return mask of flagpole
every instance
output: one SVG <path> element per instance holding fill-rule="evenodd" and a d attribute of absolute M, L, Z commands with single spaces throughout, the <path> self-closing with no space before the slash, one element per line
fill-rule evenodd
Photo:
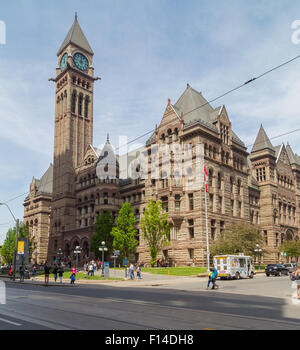
<path fill-rule="evenodd" d="M 207 172 L 206 167 L 204 164 L 205 177 L 204 175 L 205 183 L 204 191 L 205 195 L 205 207 L 206 225 L 206 241 L 207 259 L 207 272 L 211 271 L 210 270 L 210 255 L 209 244 L 208 227 L 208 217 L 207 200 Z"/>

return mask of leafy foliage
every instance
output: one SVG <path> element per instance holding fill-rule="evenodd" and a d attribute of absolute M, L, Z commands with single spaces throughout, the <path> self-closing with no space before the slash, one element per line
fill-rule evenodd
<path fill-rule="evenodd" d="M 141 220 L 141 226 L 145 240 L 150 250 L 150 256 L 151 258 L 150 263 L 153 268 L 158 254 L 162 249 L 166 245 L 170 244 L 169 242 L 170 226 L 168 222 L 168 213 L 163 213 L 162 209 L 162 205 L 160 201 L 156 202 L 150 199 L 145 210 L 144 215 Z"/>
<path fill-rule="evenodd" d="M 137 230 L 135 229 L 136 223 L 136 219 L 133 213 L 132 209 L 131 204 L 126 202 L 122 206 L 120 210 L 119 215 L 117 219 L 116 226 L 112 229 L 111 234 L 113 237 L 113 248 L 119 250 L 120 250 L 120 257 L 121 259 L 125 258 L 129 258 L 131 254 L 134 254 L 138 245 L 138 242 L 136 238 Z"/>
<path fill-rule="evenodd" d="M 240 223 L 231 225 L 226 229 L 222 235 L 220 235 L 212 245 L 210 251 L 212 255 L 227 254 L 234 254 L 243 253 L 246 255 L 254 256 L 257 254 L 255 251 L 257 243 L 261 246 L 263 245 L 263 239 L 260 233 L 260 228 L 257 226 L 249 224 L 245 222 Z"/>
<path fill-rule="evenodd" d="M 0 253 L 3 258 L 5 264 L 11 264 L 13 263 L 14 255 L 15 244 L 16 234 L 16 227 L 13 227 L 8 230 Z M 32 255 L 32 238 L 30 237 L 28 225 L 24 225 L 22 221 L 19 224 L 19 230 L 18 237 L 19 239 L 24 238 L 28 239 L 29 259 L 30 259 Z"/>
<path fill-rule="evenodd" d="M 279 252 L 285 252 L 287 256 L 292 258 L 300 256 L 300 241 L 293 241 L 290 240 L 283 242 L 279 248 Z"/>
<path fill-rule="evenodd" d="M 91 239 L 91 249 L 94 253 L 96 257 L 97 258 L 101 257 L 101 253 L 99 250 L 100 245 L 101 247 L 101 242 L 104 241 L 105 245 L 108 249 L 107 253 L 111 255 L 112 249 L 113 238 L 110 234 L 114 224 L 114 220 L 112 215 L 110 211 L 106 210 L 107 211 L 101 211 L 97 217 L 94 225 L 95 229 L 95 233 L 93 235 Z"/>

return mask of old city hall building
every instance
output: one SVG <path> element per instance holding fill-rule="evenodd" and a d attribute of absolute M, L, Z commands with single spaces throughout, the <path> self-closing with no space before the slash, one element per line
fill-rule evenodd
<path fill-rule="evenodd" d="M 161 160 L 158 164 L 159 178 L 133 179 L 123 179 L 97 176 L 97 162 L 112 150 L 108 137 L 103 150 L 93 147 L 93 118 L 94 82 L 99 79 L 94 77 L 93 58 L 94 54 L 76 18 L 57 54 L 58 58 L 55 81 L 54 154 L 53 162 L 41 179 L 33 178 L 29 193 L 24 202 L 24 222 L 29 225 L 36 255 L 32 257 L 39 262 L 55 259 L 59 250 L 64 257 L 73 259 L 73 253 L 76 246 L 82 247 L 81 262 L 91 257 L 90 244 L 96 218 L 101 210 L 110 210 L 116 218 L 123 202 L 130 202 L 137 220 L 138 244 L 136 261 L 148 263 L 151 257 L 144 242 L 139 222 L 149 198 L 162 201 L 163 209 L 168 212 L 170 227 L 170 243 L 161 253 L 160 258 L 168 259 L 170 265 L 187 265 L 196 259 L 198 265 L 204 265 L 206 260 L 206 226 L 203 188 L 188 189 L 186 177 L 164 176 Z M 213 108 L 199 92 L 188 85 L 175 104 L 168 101 L 160 123 L 146 143 L 145 148 L 150 160 L 152 144 L 200 144 L 204 145 L 204 160 L 208 174 L 208 219 L 209 237 L 212 242 L 228 225 L 242 221 L 260 225 L 265 242 L 270 252 L 265 261 L 279 260 L 278 246 L 285 240 L 299 240 L 300 157 L 293 152 L 290 145 L 273 146 L 262 126 L 249 154 L 243 141 L 234 133 L 225 105 Z M 115 157 L 114 165 L 118 175 L 119 158 Z"/>

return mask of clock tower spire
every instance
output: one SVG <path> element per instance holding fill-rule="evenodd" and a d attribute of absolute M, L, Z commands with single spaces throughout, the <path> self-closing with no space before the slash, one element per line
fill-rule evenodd
<path fill-rule="evenodd" d="M 55 79 L 49 79 L 56 83 L 54 130 L 54 150 L 53 173 L 53 195 L 51 209 L 51 219 L 49 249 L 49 256 L 53 256 L 56 245 L 50 243 L 57 242 L 62 243 L 64 232 L 75 229 L 75 214 L 76 197 L 75 194 L 75 178 L 76 168 L 80 166 L 88 147 L 93 141 L 93 99 L 94 81 L 100 78 L 94 78 L 93 57 L 94 54 L 78 22 L 77 12 L 73 23 L 57 54 L 58 59 Z"/>

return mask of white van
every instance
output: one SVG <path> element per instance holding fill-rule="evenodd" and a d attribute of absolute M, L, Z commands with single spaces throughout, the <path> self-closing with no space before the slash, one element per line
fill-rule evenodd
<path fill-rule="evenodd" d="M 244 278 L 253 278 L 255 273 L 252 257 L 248 256 L 244 256 L 242 253 L 238 255 L 224 255 L 214 256 L 213 261 L 216 268 L 218 272 L 218 277 L 223 278 L 231 279 L 233 278 L 237 279 Z"/>

